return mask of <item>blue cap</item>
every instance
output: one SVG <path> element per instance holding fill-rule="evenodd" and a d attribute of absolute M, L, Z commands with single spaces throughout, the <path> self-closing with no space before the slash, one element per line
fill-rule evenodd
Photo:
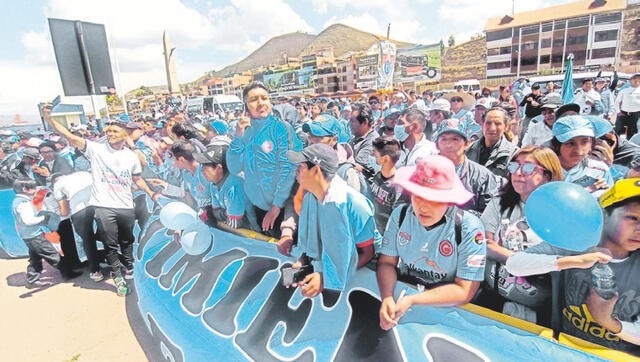
<path fill-rule="evenodd" d="M 219 121 L 213 121 L 209 123 L 211 127 L 215 130 L 218 135 L 224 135 L 228 134 L 228 127 L 226 123 L 226 122 L 218 120 Z"/>
<path fill-rule="evenodd" d="M 611 132 L 613 128 L 610 123 L 596 116 L 588 116 L 570 115 L 562 117 L 555 122 L 552 128 L 552 132 L 555 138 L 562 143 L 566 142 L 573 138 L 581 136 L 592 137 L 600 137 L 607 133 Z"/>
<path fill-rule="evenodd" d="M 474 122 L 470 123 L 466 123 L 456 118 L 451 118 L 442 121 L 438 130 L 435 138 L 438 139 L 441 135 L 445 133 L 452 132 L 457 134 L 461 136 L 467 140 L 474 134 L 482 128 Z"/>
<path fill-rule="evenodd" d="M 155 128 L 157 129 L 161 129 L 164 128 L 166 122 L 165 120 L 161 120 L 159 121 L 155 124 Z"/>
<path fill-rule="evenodd" d="M 119 115 L 119 120 L 124 123 L 132 122 L 131 121 L 129 117 L 128 114 L 124 113 L 123 113 Z"/>
<path fill-rule="evenodd" d="M 302 129 L 305 133 L 309 133 L 315 136 L 322 137 L 327 136 L 331 136 L 331 137 L 339 135 L 341 128 L 336 118 L 331 116 L 325 115 L 321 115 L 316 120 L 302 125 Z"/>

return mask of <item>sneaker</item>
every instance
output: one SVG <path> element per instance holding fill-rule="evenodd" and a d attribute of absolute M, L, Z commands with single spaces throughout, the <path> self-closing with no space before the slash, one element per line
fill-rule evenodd
<path fill-rule="evenodd" d="M 102 281 L 104 278 L 103 274 L 99 271 L 97 271 L 89 274 L 89 278 L 96 283 Z"/>
<path fill-rule="evenodd" d="M 129 289 L 125 280 L 121 277 L 116 277 L 114 280 L 117 290 L 117 295 L 120 296 L 125 296 L 129 293 Z"/>
<path fill-rule="evenodd" d="M 27 282 L 26 287 L 29 288 L 34 288 L 50 286 L 53 284 L 50 282 L 45 282 L 38 280 L 37 281 L 31 282 Z"/>
<path fill-rule="evenodd" d="M 128 280 L 132 280 L 134 277 L 134 270 L 132 269 L 127 269 L 124 274 L 124 278 Z"/>

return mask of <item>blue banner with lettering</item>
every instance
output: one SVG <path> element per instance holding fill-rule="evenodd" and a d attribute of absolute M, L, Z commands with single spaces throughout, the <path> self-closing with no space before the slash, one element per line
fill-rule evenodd
<path fill-rule="evenodd" d="M 344 291 L 326 291 L 313 299 L 303 298 L 298 289 L 282 287 L 279 269 L 295 261 L 278 254 L 275 245 L 212 229 L 212 246 L 201 255 L 189 255 L 175 242 L 156 216 L 152 217 L 140 237 L 135 255 L 136 263 L 135 286 L 139 314 L 165 359 L 175 361 L 247 360 L 270 361 L 330 361 L 378 360 L 389 361 L 440 361 L 444 360 L 465 361 L 535 361 L 546 360 L 579 361 L 602 360 L 595 356 L 489 318 L 458 308 L 414 307 L 406 313 L 394 329 L 387 332 L 380 329 L 378 317 L 380 302 L 375 272 L 367 268 L 359 269 Z M 399 282 L 396 297 L 404 288 L 408 294 L 416 291 Z"/>
<path fill-rule="evenodd" d="M 25 243 L 18 235 L 15 227 L 15 223 L 11 207 L 13 201 L 15 197 L 15 192 L 11 189 L 0 190 L 0 248 L 11 257 L 24 257 L 28 255 L 28 249 Z"/>

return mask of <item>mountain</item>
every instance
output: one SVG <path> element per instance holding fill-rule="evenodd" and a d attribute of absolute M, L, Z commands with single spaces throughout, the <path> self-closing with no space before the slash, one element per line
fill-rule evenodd
<path fill-rule="evenodd" d="M 223 77 L 235 73 L 257 68 L 261 66 L 267 66 L 274 63 L 277 59 L 281 64 L 283 61 L 282 53 L 286 53 L 288 56 L 297 57 L 306 46 L 316 38 L 316 35 L 296 32 L 277 36 L 269 40 L 248 56 L 235 64 L 230 65 L 215 73 L 216 76 Z"/>
<path fill-rule="evenodd" d="M 272 64 L 282 64 L 284 60 L 281 54 L 285 53 L 290 57 L 296 57 L 314 54 L 321 50 L 331 47 L 336 57 L 340 57 L 351 52 L 358 52 L 365 51 L 385 37 L 362 31 L 342 24 L 333 24 L 317 35 L 302 33 L 291 33 L 272 38 L 248 56 L 235 64 L 230 65 L 215 73 L 215 76 L 223 77 L 238 72 L 254 69 L 262 66 L 266 67 Z M 415 44 L 392 40 L 399 47 L 409 47 Z"/>

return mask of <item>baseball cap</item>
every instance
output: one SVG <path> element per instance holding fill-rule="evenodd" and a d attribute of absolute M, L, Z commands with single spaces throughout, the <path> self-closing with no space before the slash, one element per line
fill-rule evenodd
<path fill-rule="evenodd" d="M 616 182 L 612 188 L 611 188 L 600 197 L 599 202 L 601 207 L 604 208 L 620 202 L 633 197 L 640 196 L 640 178 L 631 178 L 629 179 L 623 179 Z"/>
<path fill-rule="evenodd" d="M 406 191 L 419 197 L 430 201 L 452 203 L 458 205 L 462 205 L 469 201 L 473 196 L 464 186 L 456 173 L 454 163 L 446 157 L 439 155 L 430 155 L 422 158 L 417 161 L 416 166 L 404 167 L 399 168 L 392 182 L 399 185 Z"/>
<path fill-rule="evenodd" d="M 467 141 L 469 137 L 467 133 L 466 125 L 457 118 L 450 118 L 442 121 L 440 127 L 437 132 L 435 138 L 438 139 L 441 135 L 445 133 L 452 132 L 457 134 L 461 136 Z"/>
<path fill-rule="evenodd" d="M 218 120 L 217 121 L 213 121 L 209 123 L 211 127 L 215 130 L 218 135 L 226 135 L 228 132 L 228 127 L 225 121 Z"/>
<path fill-rule="evenodd" d="M 225 145 L 216 144 L 214 145 L 208 146 L 205 152 L 197 153 L 193 153 L 194 160 L 200 163 L 210 163 L 219 164 L 224 163 L 227 151 L 229 147 Z"/>
<path fill-rule="evenodd" d="M 336 151 L 329 145 L 319 143 L 308 146 L 301 151 L 287 151 L 287 156 L 290 161 L 294 163 L 310 162 L 315 165 L 318 165 L 327 177 L 331 177 L 337 172 L 338 166 L 338 156 Z"/>
<path fill-rule="evenodd" d="M 559 108 L 562 104 L 562 99 L 558 96 L 552 95 L 550 96 L 546 96 L 543 98 L 541 108 L 555 109 Z"/>
<path fill-rule="evenodd" d="M 613 126 L 608 122 L 603 120 L 598 117 L 593 117 L 574 115 L 562 117 L 555 122 L 552 128 L 552 132 L 555 138 L 562 143 L 579 136 L 596 137 L 600 137 L 605 134 L 611 132 Z"/>
<path fill-rule="evenodd" d="M 636 73 L 634 73 L 630 78 L 640 77 L 640 72 Z"/>
<path fill-rule="evenodd" d="M 561 106 L 555 111 L 556 119 L 560 118 L 565 113 L 568 111 L 573 111 L 577 113 L 581 112 L 580 111 L 580 107 L 578 104 L 574 103 L 569 103 Z"/>
<path fill-rule="evenodd" d="M 439 98 L 437 99 L 431 103 L 427 109 L 429 111 L 433 110 L 450 112 L 451 110 L 451 106 L 449 101 L 443 98 Z"/>
<path fill-rule="evenodd" d="M 37 159 L 40 158 L 40 155 L 38 150 L 34 148 L 28 147 L 27 147 L 22 150 L 22 156 L 24 157 L 28 157 Z"/>
<path fill-rule="evenodd" d="M 487 109 L 490 109 L 495 101 L 496 101 L 494 98 L 490 97 L 486 98 L 481 98 L 477 100 L 473 108 L 480 107 Z"/>
<path fill-rule="evenodd" d="M 337 136 L 340 132 L 340 126 L 336 118 L 324 115 L 322 115 L 316 119 L 318 120 L 302 124 L 302 128 L 303 132 L 312 134 L 312 135 L 320 137 L 329 136 Z"/>
<path fill-rule="evenodd" d="M 130 121 L 125 124 L 124 127 L 128 129 L 139 129 L 144 130 L 144 125 L 140 122 L 136 122 Z"/>

